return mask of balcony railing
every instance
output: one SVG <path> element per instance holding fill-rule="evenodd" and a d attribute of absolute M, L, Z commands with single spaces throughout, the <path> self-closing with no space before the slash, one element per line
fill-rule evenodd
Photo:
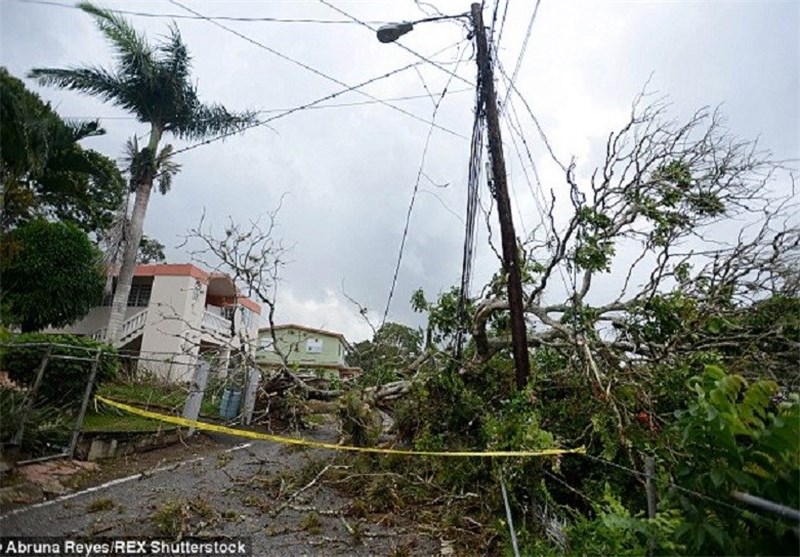
<path fill-rule="evenodd" d="M 227 336 L 230 336 L 231 326 L 231 321 L 215 313 L 208 311 L 204 311 L 202 325 L 203 328 L 212 332 Z"/>

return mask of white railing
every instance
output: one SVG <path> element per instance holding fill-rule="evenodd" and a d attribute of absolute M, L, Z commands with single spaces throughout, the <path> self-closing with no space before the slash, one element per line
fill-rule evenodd
<path fill-rule="evenodd" d="M 221 316 L 209 311 L 204 311 L 203 318 L 202 327 L 213 332 L 219 333 L 226 336 L 230 336 L 231 326 L 231 321 Z"/>
<path fill-rule="evenodd" d="M 120 329 L 120 335 L 115 344 L 118 347 L 123 345 L 129 341 L 139 333 L 145 326 L 147 318 L 147 309 L 144 309 L 124 321 Z M 106 336 L 107 328 L 103 328 L 94 332 L 90 337 L 95 340 L 103 341 Z"/>

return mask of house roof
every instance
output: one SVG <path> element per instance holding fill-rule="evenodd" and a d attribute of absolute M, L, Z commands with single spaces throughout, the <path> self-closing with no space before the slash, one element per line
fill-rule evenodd
<path fill-rule="evenodd" d="M 311 332 L 328 336 L 339 338 L 343 344 L 347 345 L 347 342 L 343 334 L 336 332 L 315 328 L 294 324 L 284 324 L 282 325 L 275 325 L 274 330 L 296 329 L 302 331 Z M 259 333 L 270 331 L 273 327 L 263 327 L 259 329 Z"/>

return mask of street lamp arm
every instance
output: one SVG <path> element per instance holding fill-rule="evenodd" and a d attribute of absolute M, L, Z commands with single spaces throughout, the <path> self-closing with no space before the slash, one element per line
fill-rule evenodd
<path fill-rule="evenodd" d="M 377 39 L 383 43 L 390 43 L 395 41 L 405 34 L 413 30 L 415 24 L 451 19 L 455 19 L 464 17 L 469 18 L 469 13 L 454 15 L 447 15 L 430 17 L 410 22 L 392 23 L 386 24 L 377 29 Z"/>

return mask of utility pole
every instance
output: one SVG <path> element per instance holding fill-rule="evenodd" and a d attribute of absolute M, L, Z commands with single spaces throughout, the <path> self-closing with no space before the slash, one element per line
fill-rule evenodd
<path fill-rule="evenodd" d="M 503 256 L 503 267 L 507 277 L 508 300 L 510 308 L 512 341 L 515 364 L 516 387 L 521 390 L 527 386 L 530 374 L 530 369 L 525 320 L 520 268 L 516 239 L 511 212 L 501 135 L 497 107 L 497 100 L 481 8 L 481 4 L 473 3 L 470 8 L 477 47 L 477 62 L 483 89 L 483 103 L 485 108 L 492 175 L 494 186 L 493 194 L 497 203 Z"/>

